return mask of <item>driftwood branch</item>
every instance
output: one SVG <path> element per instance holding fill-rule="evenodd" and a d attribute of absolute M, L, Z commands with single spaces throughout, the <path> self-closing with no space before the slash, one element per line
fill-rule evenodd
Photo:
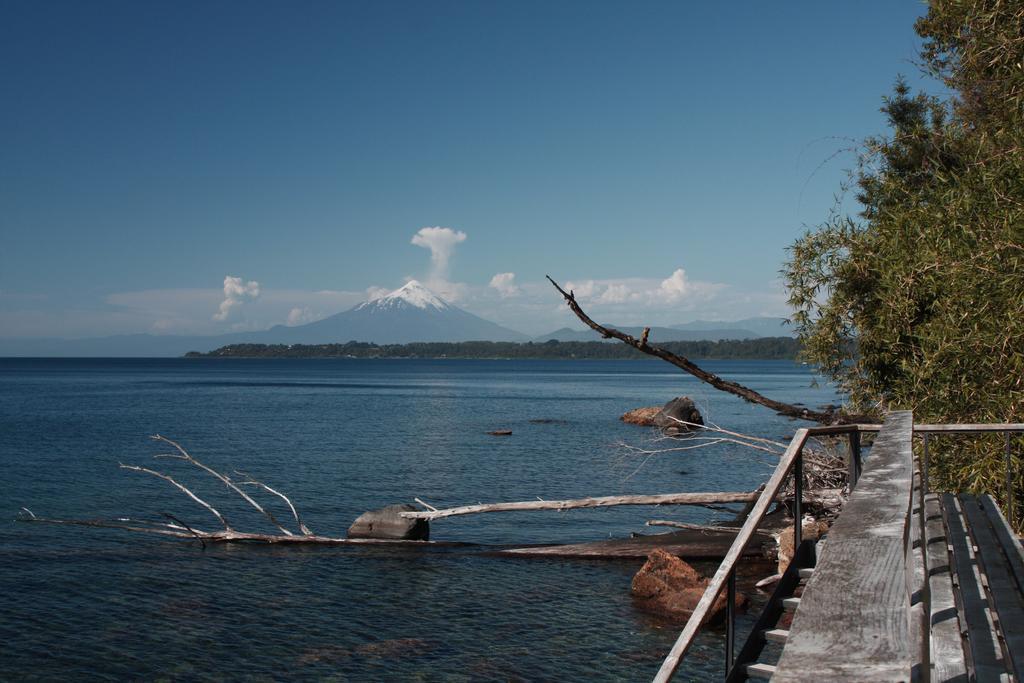
<path fill-rule="evenodd" d="M 613 328 L 607 327 L 596 322 L 585 313 L 577 301 L 572 291 L 567 292 L 549 276 L 545 276 L 563 297 L 571 310 L 583 323 L 606 338 L 615 338 L 644 353 L 661 359 L 677 367 L 719 390 L 738 396 L 749 402 L 765 406 L 784 416 L 812 421 L 824 424 L 833 424 L 843 420 L 834 410 L 816 411 L 771 399 L 750 388 L 733 381 L 724 379 L 700 367 L 685 357 L 671 352 L 661 347 L 648 343 L 646 333 L 639 339 Z"/>
<path fill-rule="evenodd" d="M 759 494 L 755 492 L 694 492 L 647 495 L 633 495 L 594 497 L 577 499 L 550 501 L 539 500 L 470 505 L 436 510 L 400 512 L 401 517 L 431 520 L 454 516 L 480 513 L 543 510 L 561 510 L 629 505 L 703 505 L 715 503 L 737 503 L 755 500 Z"/>
<path fill-rule="evenodd" d="M 176 453 L 155 456 L 186 461 L 215 477 L 265 515 L 282 532 L 278 534 L 252 533 L 235 530 L 218 510 L 168 474 L 140 466 L 120 464 L 122 469 L 145 473 L 167 481 L 216 517 L 224 529 L 215 531 L 205 531 L 191 526 L 169 513 L 161 514 L 174 523 L 134 519 L 125 517 L 108 520 L 100 519 L 60 519 L 39 517 L 26 507 L 16 520 L 21 522 L 117 529 L 176 538 L 199 540 L 205 548 L 205 542 L 249 542 L 279 544 L 324 544 L 328 545 L 351 544 L 428 544 L 433 542 L 379 539 L 342 538 L 316 535 L 303 523 L 296 507 L 286 495 L 243 473 L 237 473 L 246 477 L 246 481 L 237 482 L 193 458 L 185 449 L 175 442 L 158 435 L 152 439 L 174 446 Z M 288 505 L 301 532 L 299 536 L 282 527 L 271 514 L 240 489 L 239 485 L 257 486 L 283 499 Z"/>
<path fill-rule="evenodd" d="M 668 520 L 650 520 L 645 523 L 646 526 L 661 526 L 705 532 L 728 532 L 737 533 L 740 527 L 730 526 L 701 525 Z"/>
<path fill-rule="evenodd" d="M 236 473 L 247 478 L 247 480 L 238 483 L 242 485 L 251 485 L 259 487 L 270 493 L 275 495 L 283 499 L 290 509 L 295 519 L 297 525 L 303 535 L 310 536 L 314 536 L 313 532 L 303 523 L 297 510 L 290 499 L 283 493 L 272 488 L 263 482 L 256 480 L 250 475 L 236 470 Z"/>
<path fill-rule="evenodd" d="M 139 520 L 122 519 L 118 520 L 84 520 L 56 519 L 33 516 L 21 516 L 16 520 L 21 522 L 90 527 L 114 529 L 153 534 L 185 539 L 196 539 L 212 543 L 245 542 L 279 544 L 341 545 L 346 544 L 435 544 L 431 541 L 391 540 L 385 539 L 348 538 L 339 537 L 272 534 L 251 533 L 228 530 L 210 532 L 187 528 L 179 525 Z"/>
<path fill-rule="evenodd" d="M 224 516 L 211 505 L 199 497 L 186 487 L 178 482 L 168 475 L 160 472 L 139 466 L 131 465 L 119 464 L 119 468 L 146 473 L 157 477 L 169 482 L 188 496 L 211 512 L 221 523 L 226 531 L 230 532 L 232 529 Z"/>
<path fill-rule="evenodd" d="M 184 460 L 208 473 L 222 482 L 230 489 L 234 491 L 263 515 L 286 536 L 291 536 L 292 532 L 279 523 L 272 513 L 262 507 L 228 477 L 202 463 L 191 456 L 184 448 L 174 441 L 157 434 L 150 437 L 154 440 L 168 444 L 176 449 L 177 454 L 162 454 L 154 457 L 164 457 Z"/>

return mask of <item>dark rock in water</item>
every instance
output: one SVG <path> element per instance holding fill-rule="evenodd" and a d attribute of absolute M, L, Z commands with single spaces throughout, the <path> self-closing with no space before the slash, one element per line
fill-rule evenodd
<path fill-rule="evenodd" d="M 488 432 L 489 435 L 496 436 L 508 436 L 512 435 L 512 430 L 497 430 Z"/>
<path fill-rule="evenodd" d="M 647 561 L 633 578 L 631 590 L 638 607 L 666 618 L 682 621 L 688 618 L 701 598 L 708 584 L 708 580 L 702 576 L 691 566 L 677 557 L 661 549 L 655 549 L 649 556 Z M 709 615 L 709 621 L 716 621 L 724 611 L 726 603 L 724 590 L 713 605 Z M 736 607 L 744 608 L 748 601 L 746 596 L 736 593 Z"/>
<path fill-rule="evenodd" d="M 395 504 L 376 510 L 366 512 L 359 516 L 349 528 L 347 534 L 348 538 L 366 538 L 400 540 L 429 540 L 429 521 L 422 519 L 412 519 L 401 517 L 399 512 L 412 512 L 418 509 L 410 504 Z"/>
<path fill-rule="evenodd" d="M 654 418 L 652 423 L 667 433 L 689 431 L 696 428 L 680 422 L 687 422 L 699 425 L 704 425 L 702 416 L 691 398 L 683 396 L 675 398 L 666 403 Z"/>
<path fill-rule="evenodd" d="M 569 420 L 550 418 L 537 418 L 528 420 L 529 424 L 546 424 L 565 425 L 569 424 Z"/>

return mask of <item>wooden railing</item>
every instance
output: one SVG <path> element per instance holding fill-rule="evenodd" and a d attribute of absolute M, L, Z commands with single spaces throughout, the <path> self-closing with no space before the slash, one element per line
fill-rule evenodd
<path fill-rule="evenodd" d="M 923 444 L 921 462 L 922 485 L 926 494 L 930 491 L 929 480 L 929 449 L 931 437 L 936 435 L 998 433 L 1004 433 L 1004 491 L 1006 504 L 1005 515 L 1013 523 L 1016 493 L 1013 486 L 1013 469 L 1011 435 L 1015 433 L 1024 433 L 1024 423 L 1002 423 L 1000 424 L 914 424 L 914 434 L 922 436 Z"/>
<path fill-rule="evenodd" d="M 928 451 L 930 438 L 940 434 L 1005 433 L 1006 499 L 1009 514 L 1013 505 L 1011 433 L 1024 433 L 1024 423 L 990 424 L 914 424 L 910 411 L 890 413 L 883 429 L 878 425 L 852 425 L 798 429 L 788 447 L 654 680 L 661 683 L 671 679 L 722 591 L 727 588 L 725 678 L 745 678 L 733 672 L 735 567 L 791 472 L 794 476 L 794 550 L 801 549 L 802 452 L 808 437 L 848 435 L 850 447 L 849 478 L 851 492 L 861 476 L 860 432 L 881 432 L 872 449 L 869 474 L 830 532 L 830 549 L 824 561 L 812 575 L 774 677 L 780 680 L 860 680 L 865 676 L 879 680 L 903 680 L 905 673 L 930 669 L 928 605 L 921 605 L 922 595 L 927 599 L 927 563 L 924 556 L 925 495 L 928 491 Z M 911 448 L 913 435 L 924 438 L 918 469 Z M 832 644 L 827 653 L 820 649 L 825 642 Z"/>
<path fill-rule="evenodd" d="M 735 594 L 736 565 L 792 471 L 794 478 L 794 549 L 800 548 L 802 541 L 802 497 L 803 487 L 802 454 L 805 443 L 810 437 L 848 435 L 850 446 L 849 473 L 852 487 L 861 472 L 860 431 L 874 431 L 873 426 L 844 425 L 826 427 L 798 429 L 737 535 L 734 541 L 654 679 L 656 683 L 670 681 L 708 616 L 711 609 L 723 589 L 727 589 L 726 614 L 726 635 L 725 672 L 727 677 L 734 664 L 735 632 L 734 598 Z"/>

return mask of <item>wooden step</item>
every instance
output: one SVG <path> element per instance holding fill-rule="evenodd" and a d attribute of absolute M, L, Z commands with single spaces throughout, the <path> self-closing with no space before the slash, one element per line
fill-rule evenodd
<path fill-rule="evenodd" d="M 789 631 L 785 629 L 772 629 L 763 631 L 763 635 L 766 641 L 785 644 L 788 639 Z"/>
<path fill-rule="evenodd" d="M 800 579 L 807 579 L 811 577 L 814 571 L 814 567 L 810 568 L 802 568 L 798 570 Z"/>
<path fill-rule="evenodd" d="M 783 599 L 783 607 L 785 611 L 791 613 L 796 611 L 800 604 L 801 600 L 800 598 L 792 597 Z"/>
<path fill-rule="evenodd" d="M 745 669 L 748 677 L 766 680 L 770 680 L 776 669 L 776 667 L 771 665 L 760 663 L 753 663 L 755 664 L 746 665 Z"/>

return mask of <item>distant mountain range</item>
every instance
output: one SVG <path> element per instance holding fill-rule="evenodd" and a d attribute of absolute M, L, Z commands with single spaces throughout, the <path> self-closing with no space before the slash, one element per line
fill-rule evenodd
<path fill-rule="evenodd" d="M 401 288 L 377 299 L 360 304 L 349 310 L 312 323 L 294 327 L 277 326 L 257 335 L 249 335 L 253 343 L 276 343 L 313 344 L 352 340 L 369 341 L 380 344 L 401 344 L 413 342 L 468 341 L 528 341 L 527 336 L 474 315 L 445 301 L 413 279 Z"/>
<path fill-rule="evenodd" d="M 650 327 L 649 339 L 651 342 L 741 340 L 771 337 L 794 337 L 791 327 L 785 325 L 784 318 L 756 317 L 733 322 L 713 321 L 698 321 L 665 327 Z M 601 335 L 589 329 L 562 328 L 546 335 L 534 338 L 534 342 L 542 342 L 554 339 L 561 341 L 590 341 L 601 340 Z M 606 324 L 638 338 L 642 333 L 643 328 L 639 326 L 622 326 Z"/>
<path fill-rule="evenodd" d="M 401 344 L 413 342 L 502 341 L 529 342 L 528 336 L 486 320 L 446 302 L 417 281 L 413 280 L 402 287 L 384 296 L 315 322 L 292 327 L 278 325 L 264 331 L 242 332 L 211 336 L 183 336 L 138 334 L 68 340 L 50 338 L 38 339 L 0 339 L 0 356 L 73 356 L 152 357 L 180 356 L 190 351 L 208 351 L 227 345 L 244 343 L 267 344 L 316 344 L 363 341 L 385 344 Z"/>
<path fill-rule="evenodd" d="M 293 327 L 279 325 L 263 331 L 241 332 L 211 336 L 188 336 L 133 334 L 70 340 L 51 338 L 0 338 L 0 356 L 23 356 L 159 357 L 180 356 L 190 351 L 204 352 L 234 344 L 325 344 L 358 341 L 380 344 L 406 344 L 416 342 L 449 342 L 482 341 L 503 342 L 586 341 L 599 340 L 600 336 L 590 330 L 574 330 L 566 328 L 533 339 L 468 312 L 449 303 L 413 279 L 402 287 L 386 295 L 318 321 Z M 778 318 L 753 318 L 729 323 L 699 321 L 676 326 L 651 328 L 650 340 L 654 342 L 683 341 L 713 341 L 721 339 L 747 339 L 775 336 L 791 336 Z M 640 327 L 619 327 L 633 335 L 641 334 Z"/>

